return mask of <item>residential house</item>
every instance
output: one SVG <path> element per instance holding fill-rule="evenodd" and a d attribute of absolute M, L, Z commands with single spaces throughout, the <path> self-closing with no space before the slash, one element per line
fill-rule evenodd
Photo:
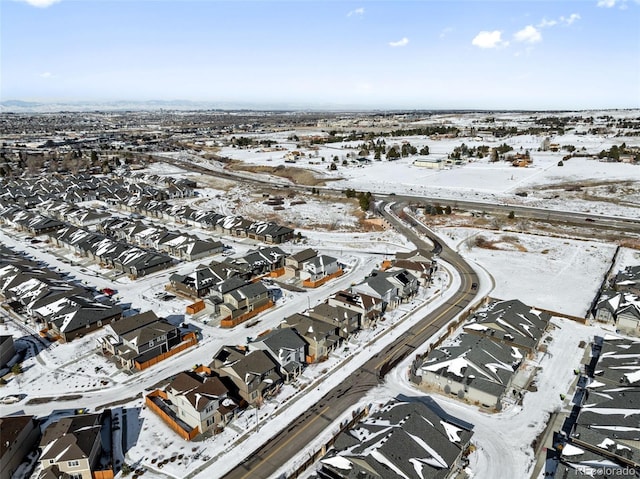
<path fill-rule="evenodd" d="M 328 298 L 327 303 L 331 306 L 337 306 L 357 312 L 360 316 L 360 327 L 367 328 L 374 324 L 383 315 L 382 306 L 382 299 L 367 295 L 366 294 L 342 290 L 335 293 Z"/>
<path fill-rule="evenodd" d="M 251 341 L 248 346 L 249 351 L 258 350 L 262 350 L 268 353 L 280 366 L 280 372 L 286 383 L 296 378 L 302 371 L 306 362 L 306 355 L 305 353 L 307 344 L 303 338 L 294 330 L 290 328 L 276 329 L 258 337 Z"/>
<path fill-rule="evenodd" d="M 38 420 L 33 416 L 12 416 L 0 417 L 0 429 L 1 433 L 0 450 L 0 478 L 13 478 L 14 474 L 27 455 L 31 453 L 35 446 L 40 436 L 40 432 Z"/>
<path fill-rule="evenodd" d="M 339 306 L 333 306 L 326 301 L 308 310 L 307 314 L 311 317 L 327 323 L 338 328 L 338 335 L 342 338 L 347 338 L 361 327 L 361 314 L 357 311 Z"/>
<path fill-rule="evenodd" d="M 351 427 L 339 433 L 332 448 L 320 461 L 320 466 L 315 477 L 322 479 L 354 479 L 359 478 L 394 479 L 450 479 L 458 477 L 464 467 L 463 455 L 468 452 L 473 426 L 445 413 L 435 405 L 428 405 L 419 401 L 396 401 L 388 402 L 379 410 L 366 417 Z"/>
<path fill-rule="evenodd" d="M 612 283 L 616 291 L 621 292 L 631 293 L 637 296 L 640 296 L 640 265 L 633 266 L 628 266 L 623 270 L 619 271 L 613 279 Z"/>
<path fill-rule="evenodd" d="M 340 269 L 337 259 L 326 255 L 317 255 L 303 263 L 302 270 L 299 275 L 302 280 L 317 281 L 338 272 Z"/>
<path fill-rule="evenodd" d="M 262 247 L 255 250 L 249 250 L 245 256 L 235 259 L 234 263 L 238 264 L 251 272 L 253 276 L 259 276 L 279 269 L 284 266 L 285 259 L 288 255 L 278 247 Z"/>
<path fill-rule="evenodd" d="M 374 270 L 369 277 L 365 278 L 362 282 L 351 287 L 352 292 L 365 294 L 382 300 L 382 306 L 383 312 L 388 307 L 392 309 L 401 303 L 410 300 L 417 293 L 419 286 L 418 279 L 407 270 L 402 269 L 397 271 L 384 271 Z"/>
<path fill-rule="evenodd" d="M 222 378 L 227 378 L 232 381 L 241 399 L 252 405 L 258 405 L 268 396 L 277 392 L 283 381 L 279 372 L 279 365 L 264 351 L 259 349 L 251 351 L 224 345 L 214 356 L 209 368 Z"/>
<path fill-rule="evenodd" d="M 33 313 L 36 319 L 45 323 L 45 328 L 41 331 L 54 338 L 58 338 L 66 342 L 89 333 L 120 318 L 122 314 L 122 308 L 118 305 L 102 303 L 90 297 L 74 295 L 67 298 L 62 298 L 34 309 Z"/>
<path fill-rule="evenodd" d="M 163 410 L 170 409 L 170 415 L 189 426 L 188 434 L 197 429 L 196 436 L 210 431 L 219 432 L 234 418 L 238 407 L 237 403 L 229 396 L 229 391 L 219 377 L 213 376 L 206 373 L 207 368 L 203 368 L 202 372 L 188 371 L 182 372 L 173 378 L 164 391 L 166 397 L 161 406 Z"/>
<path fill-rule="evenodd" d="M 41 451 L 39 459 L 42 470 L 39 479 L 50 479 L 64 477 L 71 479 L 93 479 L 93 472 L 100 469 L 99 462 L 102 451 L 101 433 L 102 423 L 102 414 L 86 414 L 75 416 L 65 417 L 49 425 L 44 431 L 39 447 Z"/>
<path fill-rule="evenodd" d="M 296 313 L 287 317 L 280 323 L 279 328 L 292 328 L 302 337 L 307 344 L 306 351 L 306 363 L 312 363 L 326 360 L 330 352 L 336 349 L 342 340 L 338 333 L 338 327 L 328 322 L 313 318 L 299 313 Z"/>
<path fill-rule="evenodd" d="M 464 327 L 466 333 L 485 336 L 492 340 L 516 347 L 520 350 L 526 351 L 529 355 L 533 356 L 547 330 L 551 318 L 550 314 L 534 309 L 518 300 L 509 300 L 507 301 L 494 301 L 476 313 Z"/>
<path fill-rule="evenodd" d="M 618 292 L 611 290 L 605 290 L 602 293 L 594 309 L 594 315 L 595 319 L 602 322 L 613 323 L 619 331 L 632 336 L 640 337 L 640 297 L 628 292 Z"/>
<path fill-rule="evenodd" d="M 247 237 L 256 240 L 274 244 L 280 244 L 293 238 L 294 230 L 288 227 L 282 226 L 272 222 L 253 222 L 247 229 Z"/>
<path fill-rule="evenodd" d="M 269 307 L 273 304 L 269 296 L 269 290 L 259 281 L 254 283 L 248 283 L 233 290 L 223 295 L 224 303 L 219 306 L 220 316 L 223 320 L 236 320 L 242 317 L 246 318 L 250 313 L 258 312 Z"/>
<path fill-rule="evenodd" d="M 216 287 L 231 278 L 237 278 L 244 284 L 251 274 L 246 274 L 234 265 L 229 263 L 221 263 L 213 262 L 208 265 L 198 265 L 194 271 L 185 275 L 173 274 L 169 277 L 170 285 L 171 289 L 181 295 L 193 298 L 203 298 L 213 292 Z M 222 299 L 222 292 L 219 297 Z"/>
<path fill-rule="evenodd" d="M 182 341 L 180 329 L 162 318 L 158 318 L 152 310 L 120 319 L 109 324 L 108 329 L 112 332 L 99 340 L 103 354 L 112 356 L 119 366 L 127 370 L 131 370 L 170 351 Z"/>
<path fill-rule="evenodd" d="M 285 269 L 288 275 L 297 277 L 302 270 L 304 263 L 316 257 L 318 253 L 315 249 L 307 248 L 289 256 L 285 258 L 284 265 Z"/>
<path fill-rule="evenodd" d="M 515 347 L 494 341 L 487 337 L 462 333 L 457 337 L 454 345 L 443 345 L 431 351 L 424 360 L 417 373 L 421 377 L 420 385 L 428 391 L 436 391 L 481 404 L 488 408 L 501 409 L 503 396 L 510 390 L 514 375 L 524 358 L 523 352 Z"/>

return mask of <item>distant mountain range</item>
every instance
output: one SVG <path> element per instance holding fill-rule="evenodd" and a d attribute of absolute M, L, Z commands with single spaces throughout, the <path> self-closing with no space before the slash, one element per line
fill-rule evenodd
<path fill-rule="evenodd" d="M 267 105 L 244 104 L 237 102 L 204 102 L 184 100 L 115 101 L 105 101 L 101 102 L 89 101 L 65 102 L 42 102 L 15 100 L 0 101 L 0 112 L 31 113 L 63 112 L 112 111 L 135 111 L 167 109 L 172 110 L 211 110 L 258 109 L 262 110 L 301 109 L 301 106 Z"/>
<path fill-rule="evenodd" d="M 65 112 L 120 111 L 156 111 L 160 110 L 185 111 L 210 110 L 229 111 L 253 111 L 340 112 L 409 112 L 454 113 L 481 113 L 498 112 L 531 113 L 535 110 L 463 109 L 451 109 L 371 108 L 366 108 L 359 105 L 315 104 L 280 103 L 219 102 L 182 100 L 114 101 L 37 102 L 33 101 L 11 100 L 0 101 L 0 113 L 48 113 Z M 568 112 L 573 110 L 543 110 L 548 113 L 555 113 Z M 583 111 L 597 111 L 601 112 L 614 110 L 600 109 Z M 637 111 L 635 108 L 624 111 Z"/>

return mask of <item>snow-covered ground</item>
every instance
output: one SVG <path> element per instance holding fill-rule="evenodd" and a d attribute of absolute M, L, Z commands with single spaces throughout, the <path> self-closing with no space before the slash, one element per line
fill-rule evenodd
<path fill-rule="evenodd" d="M 487 158 L 470 160 L 467 164 L 434 170 L 413 165 L 416 156 L 391 161 L 373 161 L 365 166 L 352 164 L 349 160 L 357 156 L 361 141 L 321 145 L 318 150 L 307 150 L 285 140 L 292 132 L 277 134 L 263 135 L 281 141 L 282 151 L 265 151 L 259 148 L 222 148 L 220 154 L 247 164 L 274 167 L 281 165 L 309 169 L 321 178 L 329 180 L 328 187 L 335 189 L 352 188 L 361 191 L 417 195 L 436 197 L 506 202 L 573 211 L 589 211 L 599 214 L 633 217 L 638 217 L 639 201 L 611 202 L 573 196 L 569 201 L 563 193 L 556 198 L 544 189 L 550 185 L 577 183 L 631 181 L 633 193 L 637 199 L 640 177 L 640 166 L 622 163 L 606 163 L 585 157 L 575 157 L 558 164 L 568 152 L 539 151 L 543 138 L 539 136 L 523 135 L 493 141 L 462 138 L 434 140 L 422 137 L 385 138 L 387 145 L 400 144 L 406 140 L 419 149 L 425 145 L 430 147 L 430 158 L 443 158 L 463 143 L 470 147 L 485 145 L 492 147 L 505 143 L 514 148 L 513 154 L 529 150 L 534 163 L 527 168 L 516 168 L 503 161 L 492 163 Z M 640 137 L 615 137 L 603 135 L 582 135 L 569 134 L 552 138 L 553 142 L 563 145 L 572 145 L 583 154 L 596 155 L 601 151 L 624 142 L 629 146 L 640 146 Z M 307 154 L 293 165 L 283 163 L 285 154 L 296 149 Z M 337 170 L 329 171 L 328 166 L 336 155 L 339 159 Z M 527 191 L 529 195 L 526 199 L 512 196 L 517 191 Z M 222 168 L 220 163 L 208 162 L 213 169 Z M 342 166 L 345 159 L 349 165 Z"/>
<path fill-rule="evenodd" d="M 499 232 L 470 228 L 444 228 L 437 231 L 451 246 L 459 248 L 464 257 L 470 259 L 486 268 L 491 274 L 494 287 L 490 295 L 499 299 L 507 299 L 516 298 L 531 306 L 584 318 L 612 262 L 616 246 L 608 243 L 578 240 L 509 232 Z M 492 248 L 476 246 L 479 238 L 485 240 L 485 244 Z"/>
<path fill-rule="evenodd" d="M 225 330 L 198 324 L 203 330 L 204 339 L 198 347 L 147 371 L 131 376 L 123 374 L 95 355 L 97 333 L 64 345 L 54 345 L 24 363 L 25 373 L 3 388 L 3 394 L 26 393 L 28 398 L 82 394 L 82 399 L 66 402 L 26 405 L 25 400 L 5 408 L 8 413 L 21 410 L 31 414 L 47 415 L 52 407 L 94 407 L 114 401 L 124 401 L 120 406 L 129 412 L 129 433 L 138 443 L 127 452 L 127 462 L 148 469 L 144 477 L 185 477 L 189 474 L 212 477 L 207 465 L 230 463 L 228 458 L 239 456 L 231 446 L 242 437 L 241 450 L 256 446 L 275 430 L 269 420 L 282 424 L 294 418 L 303 406 L 292 401 L 304 391 L 316 398 L 345 378 L 349 371 L 372 354 L 366 348 L 374 332 L 363 332 L 349 342 L 349 352 L 342 348 L 327 363 L 309 368 L 296 386 L 286 386 L 278 397 L 268 402 L 256 418 L 252 410 L 247 411 L 222 434 L 211 439 L 189 444 L 180 439 L 153 414 L 143 407 L 142 399 L 134 399 L 135 393 L 151 387 L 159 380 L 195 364 L 207 362 L 221 344 L 243 343 L 246 337 L 273 326 L 284 316 L 304 309 L 306 302 L 315 304 L 328 293 L 312 292 L 309 300 L 298 300 L 287 295 L 277 309 L 265 315 L 260 324 L 251 329 Z M 453 228 L 441 232 L 451 245 L 458 246 L 481 270 L 481 293 L 504 299 L 517 298 L 531 305 L 576 314 L 570 307 L 584 308 L 592 298 L 583 290 L 599 285 L 613 253 L 614 247 L 594 242 L 572 241 L 528 235 L 517 235 L 516 249 L 512 240 L 503 243 L 506 250 L 466 249 L 469 229 Z M 492 477 L 505 466 L 505 456 L 513 478 L 528 467 L 531 459 L 530 444 L 544 426 L 548 412 L 560 406 L 559 393 L 566 390 L 573 367 L 565 366 L 577 364 L 583 351 L 575 348 L 580 339 L 588 340 L 598 329 L 555 318 L 560 327 L 554 331 L 549 356 L 540 359 L 544 373 L 560 366 L 567 370 L 560 375 L 540 376 L 538 393 L 528 393 L 522 407 L 512 407 L 496 415 L 488 415 L 446 398 L 437 398 L 448 411 L 476 425 L 474 441 L 482 452 L 472 455 L 472 469 L 478 477 Z M 375 266 L 381 258 L 355 251 L 384 246 L 407 250 L 412 246 L 392 235 L 368 233 L 357 239 L 350 235 L 324 232 L 309 237 L 310 244 L 329 248 L 354 264 L 354 274 L 338 279 L 346 285 Z M 161 289 L 162 276 L 120 286 L 121 301 L 129 301 L 139 308 L 151 307 L 160 315 L 178 314 L 184 307 L 152 299 L 155 289 Z M 418 394 L 405 380 L 406 368 L 400 367 L 393 374 L 384 388 L 373 391 L 366 400 L 380 402 L 399 393 Z M 50 263 L 56 259 L 42 249 L 30 246 L 30 253 Z M 400 315 L 420 306 L 417 300 L 393 314 L 388 323 L 396 322 Z M 311 387 L 325 369 L 330 372 L 328 380 L 317 388 Z M 83 267 L 87 283 L 98 282 L 99 278 Z M 500 240 L 501 233 L 471 232 L 486 235 L 488 240 Z M 10 323 L 6 323 L 1 330 L 23 335 Z M 447 299 L 447 295 L 431 295 L 434 304 Z M 17 239 L 4 235 L 3 242 L 19 244 Z M 572 287 L 570 281 L 580 277 L 582 287 Z M 396 333 L 386 336 L 376 349 L 400 332 L 400 327 Z M 454 275 L 450 285 L 455 289 L 459 279 Z M 419 315 L 410 316 L 405 325 L 410 325 Z M 496 279 L 510 277 L 519 281 L 501 281 Z M 355 350 L 360 353 L 342 364 Z M 545 288 L 540 296 L 536 292 L 542 284 Z M 633 259 L 635 252 L 629 250 L 626 255 Z M 530 278 L 524 278 L 520 271 L 527 271 Z M 93 371 L 96 366 L 104 368 L 97 374 Z M 498 286 L 492 291 L 492 278 Z M 591 265 L 591 257 L 600 258 Z M 43 377 L 55 379 L 44 383 Z M 250 432 L 257 428 L 261 434 Z"/>
<path fill-rule="evenodd" d="M 350 272 L 319 289 L 304 294 L 287 292 L 255 327 L 225 330 L 183 317 L 186 300 L 160 301 L 155 294 L 162 291 L 170 272 L 189 272 L 196 263 L 186 264 L 133 282 L 125 278 L 110 279 L 96 266 L 63 250 L 47 250 L 43 244 L 28 244 L 13 233 L 0 232 L 0 240 L 53 266 L 70 272 L 79 280 L 95 288 L 116 287 L 119 301 L 141 311 L 152 310 L 175 321 L 186 321 L 202 331 L 203 339 L 198 346 L 136 375 L 126 375 L 95 354 L 100 331 L 67 344 L 53 344 L 22 364 L 25 372 L 0 389 L 0 395 L 27 394 L 26 400 L 2 407 L 3 415 L 19 411 L 44 417 L 54 409 L 82 407 L 91 410 L 117 401 L 127 414 L 129 443 L 136 443 L 127 452 L 127 462 L 146 470 L 144 478 L 216 478 L 248 452 L 307 407 L 308 401 L 295 401 L 305 393 L 312 402 L 345 378 L 355 367 L 448 296 L 431 290 L 420 299 L 432 301 L 422 309 L 418 299 L 390 315 L 385 324 L 399 323 L 402 316 L 407 317 L 392 333 L 380 337 L 382 330 L 361 332 L 324 364 L 309 367 L 296 385 L 287 386 L 259 411 L 248 410 L 219 436 L 199 442 L 184 443 L 134 396 L 154 386 L 159 381 L 199 363 L 207 363 L 222 344 L 244 344 L 247 337 L 276 326 L 282 318 L 316 304 L 333 292 L 361 279 L 386 256 L 414 247 L 394 231 L 357 232 L 357 213 L 348 203 L 333 204 L 331 199 L 303 195 L 304 204 L 287 205 L 288 212 L 278 212 L 278 217 L 295 224 L 304 237 L 303 242 L 281 246 L 287 253 L 312 246 L 350 265 Z M 638 218 L 640 166 L 576 158 L 557 166 L 564 153 L 537 152 L 541 137 L 521 136 L 504 140 L 516 150 L 529 149 L 535 162 L 527 169 L 482 160 L 438 171 L 413 166 L 413 158 L 372 163 L 364 167 L 342 166 L 343 155 L 354 153 L 357 142 L 324 146 L 295 164 L 332 180 L 329 187 L 507 202 Z M 584 316 L 610 266 L 616 245 L 527 234 L 456 228 L 442 228 L 439 233 L 477 267 L 481 275 L 481 293 L 502 299 L 517 298 L 529 305 L 571 315 Z M 559 394 L 566 391 L 573 378 L 573 370 L 585 352 L 576 345 L 601 331 L 595 326 L 585 326 L 555 317 L 549 354 L 535 358 L 533 365 L 542 367 L 537 379 L 538 391 L 526 393 L 522 406 L 513 406 L 493 416 L 449 398 L 435 397 L 449 413 L 475 424 L 474 442 L 479 450 L 471 456 L 473 477 L 524 477 L 531 466 L 531 442 L 540 433 L 550 412 L 563 407 Z M 199 197 L 181 201 L 227 214 L 241 214 L 258 219 L 268 218 L 272 211 L 250 187 L 238 187 L 225 180 L 210 180 L 163 163 L 154 163 L 147 171 L 152 174 L 190 177 L 205 185 Z M 624 204 L 594 200 L 583 196 L 553 198 L 545 188 L 570 182 L 599 182 L 605 180 L 631 182 L 631 190 Z M 406 380 L 407 361 L 388 376 L 386 385 L 372 391 L 363 403 L 382 403 L 400 393 L 420 395 Z M 572 144 L 593 154 L 625 141 L 629 145 L 640 145 L 640 137 L 626 138 L 568 135 L 553 140 L 561 144 Z M 432 140 L 421 137 L 387 138 L 387 144 L 408 140 L 415 146 L 429 145 L 433 157 L 444 157 L 463 142 L 470 146 L 503 143 L 462 139 Z M 285 151 L 225 148 L 220 153 L 251 164 L 273 166 L 283 164 Z M 622 248 L 616 260 L 616 268 L 640 263 L 639 251 Z M 256 246 L 253 242 L 223 238 L 239 255 Z M 25 335 L 25 328 L 8 321 L 0 327 L 0 334 Z M 82 399 L 27 404 L 28 399 L 58 397 L 81 395 Z M 480 235 L 496 249 L 469 247 Z M 292 132 L 278 133 L 288 151 L 298 148 L 286 139 Z M 338 171 L 328 171 L 327 166 L 333 156 L 339 156 Z M 197 159 L 201 165 L 222 170 L 221 163 Z M 527 199 L 512 195 L 517 189 L 529 191 Z M 460 282 L 454 273 L 449 282 L 452 291 Z M 290 464 L 302 459 L 315 444 L 310 445 Z M 79 263 L 72 267 L 62 259 Z M 380 340 L 370 345 L 375 334 Z M 321 376 L 328 380 L 316 384 Z"/>

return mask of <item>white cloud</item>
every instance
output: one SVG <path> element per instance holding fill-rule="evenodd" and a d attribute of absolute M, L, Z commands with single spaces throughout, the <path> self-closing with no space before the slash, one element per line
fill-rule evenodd
<path fill-rule="evenodd" d="M 581 18 L 580 14 L 574 13 L 567 17 L 566 18 L 562 16 L 560 17 L 560 21 L 568 25 L 570 25 Z"/>
<path fill-rule="evenodd" d="M 561 15 L 557 20 L 553 19 L 548 21 L 545 17 L 537 26 L 537 28 L 548 28 L 553 27 L 557 25 L 564 25 L 569 26 L 581 19 L 581 15 L 577 13 L 573 13 L 567 17 Z"/>
<path fill-rule="evenodd" d="M 548 20 L 544 19 L 537 25 L 539 29 L 540 28 L 547 28 L 552 27 L 558 24 L 558 21 L 554 20 Z"/>
<path fill-rule="evenodd" d="M 45 8 L 50 6 L 62 0 L 20 0 L 22 1 L 29 4 L 29 5 L 40 8 Z"/>
<path fill-rule="evenodd" d="M 509 45 L 508 42 L 502 40 L 501 36 L 502 32 L 497 30 L 489 32 L 489 31 L 480 31 L 472 41 L 471 44 L 480 48 L 495 48 Z"/>
<path fill-rule="evenodd" d="M 365 10 L 363 7 L 359 7 L 361 8 L 358 8 L 349 12 L 348 12 L 347 16 L 350 17 L 356 15 L 361 16 L 364 14 Z"/>
<path fill-rule="evenodd" d="M 50 72 L 44 72 L 39 75 L 42 78 L 50 78 L 54 75 Z"/>
<path fill-rule="evenodd" d="M 401 47 L 405 46 L 409 43 L 409 39 L 405 37 L 404 36 L 401 40 L 393 42 L 389 42 L 389 45 L 392 47 Z"/>
<path fill-rule="evenodd" d="M 514 35 L 514 39 L 519 42 L 529 43 L 531 44 L 541 42 L 542 38 L 540 31 L 533 26 L 529 25 L 519 31 Z"/>
<path fill-rule="evenodd" d="M 597 5 L 598 7 L 611 8 L 617 6 L 622 10 L 626 10 L 629 5 L 629 0 L 598 0 Z M 635 4 L 640 4 L 640 0 L 633 0 Z"/>

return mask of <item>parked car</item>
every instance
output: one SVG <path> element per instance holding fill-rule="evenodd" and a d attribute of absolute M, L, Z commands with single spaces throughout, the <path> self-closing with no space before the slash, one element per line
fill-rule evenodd
<path fill-rule="evenodd" d="M 478 283 L 474 282 L 473 282 L 471 286 L 472 291 L 473 290 L 477 290 L 478 286 Z"/>

